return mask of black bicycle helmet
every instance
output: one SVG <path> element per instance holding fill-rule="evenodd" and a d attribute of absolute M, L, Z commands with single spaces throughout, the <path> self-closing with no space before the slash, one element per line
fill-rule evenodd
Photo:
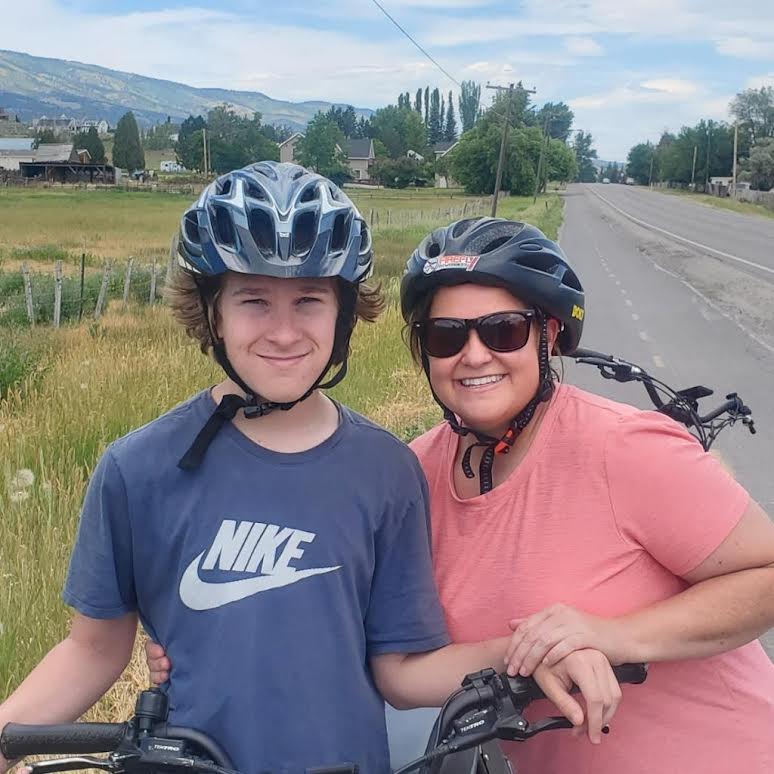
<path fill-rule="evenodd" d="M 422 241 L 408 261 L 401 283 L 401 303 L 404 319 L 408 320 L 410 314 L 427 294 L 438 287 L 469 283 L 485 284 L 503 287 L 527 304 L 534 306 L 560 322 L 563 327 L 558 339 L 562 354 L 569 355 L 577 348 L 581 337 L 585 313 L 583 287 L 559 245 L 549 239 L 537 228 L 528 224 L 500 218 L 485 217 L 458 221 L 446 227 L 435 230 Z"/>
<path fill-rule="evenodd" d="M 370 231 L 352 201 L 330 180 L 295 164 L 263 161 L 220 176 L 205 188 L 198 200 L 182 217 L 177 242 L 177 261 L 197 280 L 202 306 L 207 317 L 207 302 L 200 278 L 220 275 L 228 271 L 281 278 L 314 277 L 334 277 L 344 280 L 333 350 L 346 352 L 354 325 L 357 285 L 371 273 L 374 264 Z M 327 382 L 321 383 L 333 364 L 333 355 L 312 387 L 296 400 L 284 403 L 266 401 L 236 373 L 227 356 L 224 343 L 211 328 L 210 335 L 214 358 L 230 378 L 244 391 L 246 396 L 226 395 L 179 464 L 184 470 L 197 468 L 217 431 L 242 408 L 248 418 L 262 416 L 276 409 L 287 410 L 308 397 L 317 389 L 332 387 L 344 377 L 347 368 L 346 355 L 336 374 Z"/>
<path fill-rule="evenodd" d="M 401 307 L 405 321 L 412 321 L 416 309 L 439 287 L 471 283 L 502 287 L 537 310 L 541 327 L 539 345 L 540 382 L 536 394 L 513 420 L 504 435 L 498 439 L 461 425 L 452 411 L 441 402 L 430 384 L 431 391 L 453 430 L 460 435 L 474 434 L 478 442 L 468 447 L 461 462 L 467 478 L 474 478 L 470 460 L 473 447 L 484 447 L 479 469 L 481 494 L 492 489 L 492 469 L 495 453 L 507 453 L 519 435 L 531 420 L 538 405 L 551 397 L 554 387 L 549 361 L 547 319 L 555 317 L 562 325 L 557 341 L 562 354 L 572 354 L 580 342 L 585 314 L 585 295 L 581 284 L 560 247 L 532 225 L 500 218 L 483 217 L 461 220 L 435 230 L 423 240 L 408 260 L 401 284 Z M 428 354 L 421 349 L 422 365 L 430 382 Z"/>

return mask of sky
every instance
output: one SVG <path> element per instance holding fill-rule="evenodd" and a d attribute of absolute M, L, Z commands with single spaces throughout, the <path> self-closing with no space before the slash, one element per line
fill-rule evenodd
<path fill-rule="evenodd" d="M 319 99 L 374 109 L 397 100 L 398 93 L 428 86 L 459 92 L 455 81 L 470 80 L 501 85 L 521 80 L 526 88 L 535 88 L 534 102 L 565 101 L 575 113 L 574 128 L 592 132 L 600 159 L 623 161 L 632 145 L 704 119 L 729 120 L 728 105 L 736 93 L 747 88 L 774 85 L 774 2 L 767 0 L 545 0 L 379 0 L 386 9 L 455 80 L 444 75 L 368 0 L 222 0 L 216 5 L 183 0 L 26 0 L 22 3 L 1 0 L 0 48 L 82 62 L 198 86 L 256 90 L 275 98 L 295 101 Z M 487 105 L 494 92 L 482 87 L 482 101 Z"/>

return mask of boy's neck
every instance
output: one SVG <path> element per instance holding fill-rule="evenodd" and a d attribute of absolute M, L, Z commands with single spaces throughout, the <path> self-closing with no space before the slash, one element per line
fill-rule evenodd
<path fill-rule="evenodd" d="M 316 447 L 332 435 L 338 427 L 339 419 L 338 410 L 334 402 L 317 389 L 305 400 L 286 411 L 276 410 L 262 417 L 247 419 L 241 410 L 232 422 L 239 431 L 252 441 L 269 450 L 284 453 L 293 453 L 305 451 Z M 218 404 L 225 394 L 245 395 L 243 391 L 228 378 L 211 389 L 211 397 Z"/>

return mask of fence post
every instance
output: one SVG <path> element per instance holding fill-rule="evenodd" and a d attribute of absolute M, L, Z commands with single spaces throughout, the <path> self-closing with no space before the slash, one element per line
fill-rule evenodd
<path fill-rule="evenodd" d="M 82 319 L 84 298 L 85 276 L 85 253 L 82 252 L 80 268 L 80 279 L 79 302 L 79 306 L 78 319 L 80 323 Z"/>
<path fill-rule="evenodd" d="M 35 326 L 34 310 L 32 293 L 31 280 L 27 263 L 25 261 L 22 265 L 22 271 L 24 283 L 27 312 L 28 319 L 31 325 Z"/>
<path fill-rule="evenodd" d="M 110 273 L 110 263 L 108 262 L 105 266 L 101 285 L 94 313 L 94 320 L 98 320 L 102 312 L 105 300 Z"/>
<path fill-rule="evenodd" d="M 387 224 L 385 224 L 389 227 L 391 225 L 392 213 L 391 209 L 388 209 L 387 212 Z"/>
<path fill-rule="evenodd" d="M 149 304 L 152 305 L 154 304 L 156 295 L 156 262 L 154 258 L 151 269 L 150 284 Z"/>
<path fill-rule="evenodd" d="M 131 278 L 133 263 L 134 258 L 130 257 L 128 260 L 126 270 L 124 283 L 123 296 L 123 309 L 125 310 L 128 304 L 128 300 Z"/>
<path fill-rule="evenodd" d="M 374 222 L 374 210 L 372 207 L 370 210 L 370 226 L 373 230 Z"/>
<path fill-rule="evenodd" d="M 59 328 L 61 319 L 62 284 L 62 261 L 58 259 L 55 263 L 55 279 L 54 308 L 53 323 L 55 328 Z"/>

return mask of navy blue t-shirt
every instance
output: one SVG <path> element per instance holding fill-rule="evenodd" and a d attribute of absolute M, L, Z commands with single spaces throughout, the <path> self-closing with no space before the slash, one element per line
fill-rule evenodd
<path fill-rule="evenodd" d="M 331 437 L 312 450 L 289 454 L 273 452 L 257 445 L 228 423 L 214 440 L 197 472 L 182 472 L 176 464 L 216 406 L 207 390 L 147 425 L 114 442 L 101 458 L 89 485 L 64 593 L 65 601 L 87 617 L 112 618 L 137 610 L 148 633 L 165 648 L 174 666 L 167 687 L 171 707 L 170 722 L 205 730 L 227 749 L 239 771 L 298 774 L 314 766 L 354 761 L 366 774 L 380 774 L 389 770 L 383 702 L 372 682 L 367 658 L 381 653 L 430 651 L 449 642 L 431 570 L 426 482 L 413 453 L 389 433 L 343 406 L 339 408 L 340 425 Z"/>

